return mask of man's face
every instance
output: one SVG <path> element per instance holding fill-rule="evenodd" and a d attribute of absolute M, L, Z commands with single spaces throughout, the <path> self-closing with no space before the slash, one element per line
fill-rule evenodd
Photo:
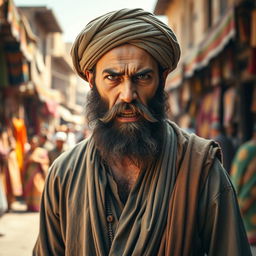
<path fill-rule="evenodd" d="M 107 104 L 108 110 L 120 103 L 130 103 L 134 101 L 137 101 L 141 103 L 145 106 L 147 106 L 149 100 L 153 98 L 159 84 L 159 74 L 157 62 L 145 51 L 133 45 L 125 44 L 111 50 L 107 53 L 97 62 L 95 76 L 93 77 L 94 74 L 90 73 L 88 79 L 91 85 L 96 86 L 100 96 Z M 122 114 L 118 116 L 116 121 L 123 123 L 136 122 L 139 117 L 135 115 L 134 116 L 128 108 Z"/>
<path fill-rule="evenodd" d="M 87 98 L 87 119 L 89 124 L 93 124 L 93 135 L 96 145 L 100 152 L 103 159 L 110 163 L 116 160 L 125 157 L 129 157 L 134 162 L 140 165 L 148 159 L 152 160 L 160 150 L 162 142 L 162 125 L 165 117 L 166 101 L 166 97 L 164 91 L 164 85 L 165 77 L 164 73 L 159 74 L 157 62 L 148 54 L 143 50 L 134 46 L 127 45 L 116 48 L 104 55 L 97 64 L 93 73 L 86 73 L 92 89 Z"/>
<path fill-rule="evenodd" d="M 63 148 L 64 142 L 63 140 L 56 140 L 56 147 L 60 150 Z"/>

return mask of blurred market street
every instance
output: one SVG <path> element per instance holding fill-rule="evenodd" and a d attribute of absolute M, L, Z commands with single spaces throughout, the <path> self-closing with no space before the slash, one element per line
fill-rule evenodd
<path fill-rule="evenodd" d="M 60 239 L 61 249 L 66 253 L 60 253 L 54 243 L 59 232 L 48 233 L 41 230 L 54 227 L 41 222 L 40 234 L 46 235 L 42 240 L 56 253 L 36 253 L 45 256 L 66 254 L 74 256 L 87 255 L 93 256 L 97 253 L 77 253 L 67 240 L 82 248 L 85 244 L 91 247 L 92 236 L 104 233 L 88 228 L 87 224 L 95 217 L 95 225 L 103 230 L 103 224 L 107 224 L 108 238 L 101 247 L 110 251 L 99 255 L 124 255 L 115 251 L 119 246 L 118 242 L 125 238 L 124 249 L 129 252 L 128 244 L 140 249 L 148 247 L 161 250 L 170 255 L 186 255 L 190 253 L 167 253 L 165 247 L 190 251 L 177 245 L 176 230 L 180 232 L 179 240 L 184 244 L 203 247 L 192 251 L 197 254 L 206 252 L 210 255 L 247 256 L 244 250 L 233 247 L 243 234 L 247 245 L 245 233 L 242 228 L 233 237 L 225 227 L 235 228 L 237 223 L 242 227 L 241 218 L 228 218 L 241 215 L 231 213 L 233 208 L 238 211 L 236 197 L 249 243 L 256 256 L 256 0 L 158 0 L 126 1 L 110 0 L 107 5 L 103 0 L 96 0 L 89 4 L 85 1 L 9 0 L 0 0 L 0 256 L 22 256 L 31 255 L 39 230 L 39 215 L 42 194 L 45 188 L 46 215 L 60 216 L 56 222 L 64 223 L 71 212 L 80 213 L 81 222 L 71 215 L 74 226 L 68 222 L 67 229 L 85 235 L 79 240 L 73 240 L 74 232 Z M 211 238 L 216 234 L 208 226 L 220 222 L 207 216 L 215 213 L 233 221 L 232 226 L 222 219 L 224 225 L 220 227 L 221 237 Z M 131 221 L 129 230 L 143 240 L 128 240 L 131 232 L 121 236 L 116 230 L 122 220 L 126 224 Z M 173 192 L 171 183 L 175 185 L 181 169 L 189 182 L 181 182 L 180 193 Z M 211 253 L 208 241 L 223 243 L 226 253 Z M 223 197 L 217 190 L 224 193 L 232 192 L 232 197 L 227 196 L 234 207 L 222 202 L 218 208 L 213 202 Z M 146 234 L 153 235 L 150 241 L 143 232 L 149 219 L 164 235 L 147 230 Z M 214 173 L 217 157 L 221 158 L 224 169 Z M 201 140 L 200 147 L 194 147 L 197 136 L 208 140 Z M 195 194 L 185 187 L 196 183 Z M 168 240 L 167 233 L 175 237 L 174 246 Z M 184 209 L 172 202 L 173 198 L 183 203 Z M 171 209 L 173 205 L 187 215 L 182 215 Z M 73 203 L 76 194 L 82 196 L 78 204 Z M 150 211 L 143 208 L 145 204 L 152 211 L 152 222 L 148 217 Z M 135 191 L 142 195 L 141 199 L 131 193 L 136 184 Z M 128 215 L 121 212 L 128 208 L 134 215 Z M 124 205 L 132 200 L 134 204 L 131 209 Z M 154 255 L 157 253 L 134 253 L 125 254 Z M 184 200 L 174 197 L 171 193 L 184 196 Z M 185 211 L 186 203 L 195 212 Z M 155 238 L 160 243 L 158 247 L 152 242 Z M 122 8 L 127 9 L 116 12 L 106 13 Z M 145 218 L 142 222 L 134 213 Z M 231 239 L 229 245 L 222 237 Z M 130 216 L 128 221 L 119 216 Z M 187 230 L 198 234 L 188 235 Z M 201 178 L 195 182 L 190 177 Z M 194 225 L 185 229 L 187 223 Z M 220 181 L 215 183 L 215 174 Z M 182 221 L 173 221 L 180 216 Z M 101 213 L 91 216 L 100 209 Z M 130 21 L 136 26 L 130 28 Z M 203 224 L 199 223 L 201 219 L 206 220 Z M 54 173 L 48 176 L 50 169 Z M 80 210 L 86 210 L 86 216 Z M 221 175 L 226 182 L 221 182 Z M 90 188 L 97 188 L 97 193 Z M 86 231 L 81 232 L 82 225 Z M 102 219 L 106 212 L 106 220 Z M 221 215 L 220 210 L 226 213 Z"/>
<path fill-rule="evenodd" d="M 26 207 L 25 205 L 17 202 L 13 204 L 13 210 L 10 212 L 5 214 L 0 220 L 0 256 L 21 256 L 32 255 L 32 249 L 36 240 L 39 224 L 39 214 L 25 211 Z"/>

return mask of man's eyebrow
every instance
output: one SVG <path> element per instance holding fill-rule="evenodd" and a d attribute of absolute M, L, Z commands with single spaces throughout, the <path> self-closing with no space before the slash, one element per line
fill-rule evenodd
<path fill-rule="evenodd" d="M 133 76 L 137 76 L 144 75 L 150 73 L 154 72 L 153 71 L 153 69 L 147 68 L 147 69 L 140 71 L 134 74 Z"/>
<path fill-rule="evenodd" d="M 117 72 L 112 69 L 105 69 L 101 72 L 103 73 L 101 74 L 108 73 L 109 75 L 118 76 L 125 74 L 122 72 Z"/>
<path fill-rule="evenodd" d="M 124 72 L 117 72 L 112 69 L 104 69 L 102 72 L 102 74 L 107 73 L 110 75 L 116 76 L 120 76 L 124 74 Z M 145 69 L 134 74 L 132 75 L 135 76 L 144 75 L 146 74 L 154 72 L 152 71 L 154 70 L 150 68 L 146 68 L 148 69 Z"/>

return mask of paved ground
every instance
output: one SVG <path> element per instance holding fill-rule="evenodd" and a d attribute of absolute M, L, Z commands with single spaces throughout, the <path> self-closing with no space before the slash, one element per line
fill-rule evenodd
<path fill-rule="evenodd" d="M 29 213 L 25 211 L 26 207 L 21 203 L 13 203 L 13 211 L 5 214 L 0 218 L 0 256 L 25 256 L 32 255 L 32 249 L 34 245 L 38 232 L 39 218 L 39 213 Z"/>

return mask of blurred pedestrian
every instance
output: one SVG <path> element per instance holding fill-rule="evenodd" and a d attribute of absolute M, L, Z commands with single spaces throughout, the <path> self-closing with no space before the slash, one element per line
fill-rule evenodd
<path fill-rule="evenodd" d="M 59 131 L 58 133 L 57 131 L 54 137 L 55 145 L 53 149 L 49 151 L 49 155 L 50 163 L 51 165 L 55 159 L 62 153 L 66 150 L 65 145 L 65 141 L 66 143 L 67 136 L 65 132 Z"/>
<path fill-rule="evenodd" d="M 0 179 L 2 183 L 3 187 L 2 187 L 8 202 L 8 209 L 12 209 L 11 208 L 12 203 L 22 196 L 22 184 L 21 173 L 19 168 L 17 156 L 15 150 L 16 146 L 16 142 L 13 136 L 11 127 L 2 127 L 0 124 Z"/>
<path fill-rule="evenodd" d="M 53 143 L 51 142 L 50 141 L 48 138 L 47 134 L 43 132 L 42 132 L 38 135 L 39 141 L 39 147 L 46 149 L 48 151 L 52 150 L 53 148 Z"/>
<path fill-rule="evenodd" d="M 256 124 L 255 124 L 252 138 L 247 142 L 241 145 L 235 157 L 232 165 L 231 174 L 231 178 L 236 190 L 238 198 L 238 202 L 241 210 L 248 238 L 252 248 L 253 254 L 256 256 Z"/>
<path fill-rule="evenodd" d="M 230 172 L 231 165 L 235 152 L 235 148 L 231 139 L 225 134 L 224 127 L 218 122 L 214 122 L 211 126 L 211 137 L 217 142 L 218 142 L 222 150 L 223 158 L 223 165 L 229 174 Z"/>
<path fill-rule="evenodd" d="M 77 255 L 81 256 L 94 255 L 159 255 L 186 256 L 191 255 L 202 256 L 206 254 L 210 256 L 246 256 L 251 255 L 249 246 L 233 188 L 220 162 L 220 149 L 216 143 L 185 132 L 174 123 L 166 119 L 167 100 L 164 88 L 166 77 L 177 66 L 180 56 L 180 47 L 172 30 L 152 14 L 141 9 L 123 9 L 106 14 L 91 21 L 78 36 L 72 48 L 71 53 L 76 70 L 82 78 L 88 81 L 91 89 L 87 99 L 87 115 L 88 123 L 93 129 L 90 137 L 63 154 L 55 160 L 51 167 L 45 188 L 40 215 L 41 222 L 39 235 L 34 251 L 34 255 Z"/>
<path fill-rule="evenodd" d="M 32 211 L 34 212 L 39 211 L 40 207 L 40 202 L 43 189 L 49 165 L 48 154 L 46 150 L 38 146 L 39 140 L 37 136 L 33 136 L 29 141 L 30 147 L 29 151 L 26 153 L 24 163 L 24 170 L 23 172 L 24 176 L 23 180 L 24 188 L 24 196 L 28 211 Z"/>

